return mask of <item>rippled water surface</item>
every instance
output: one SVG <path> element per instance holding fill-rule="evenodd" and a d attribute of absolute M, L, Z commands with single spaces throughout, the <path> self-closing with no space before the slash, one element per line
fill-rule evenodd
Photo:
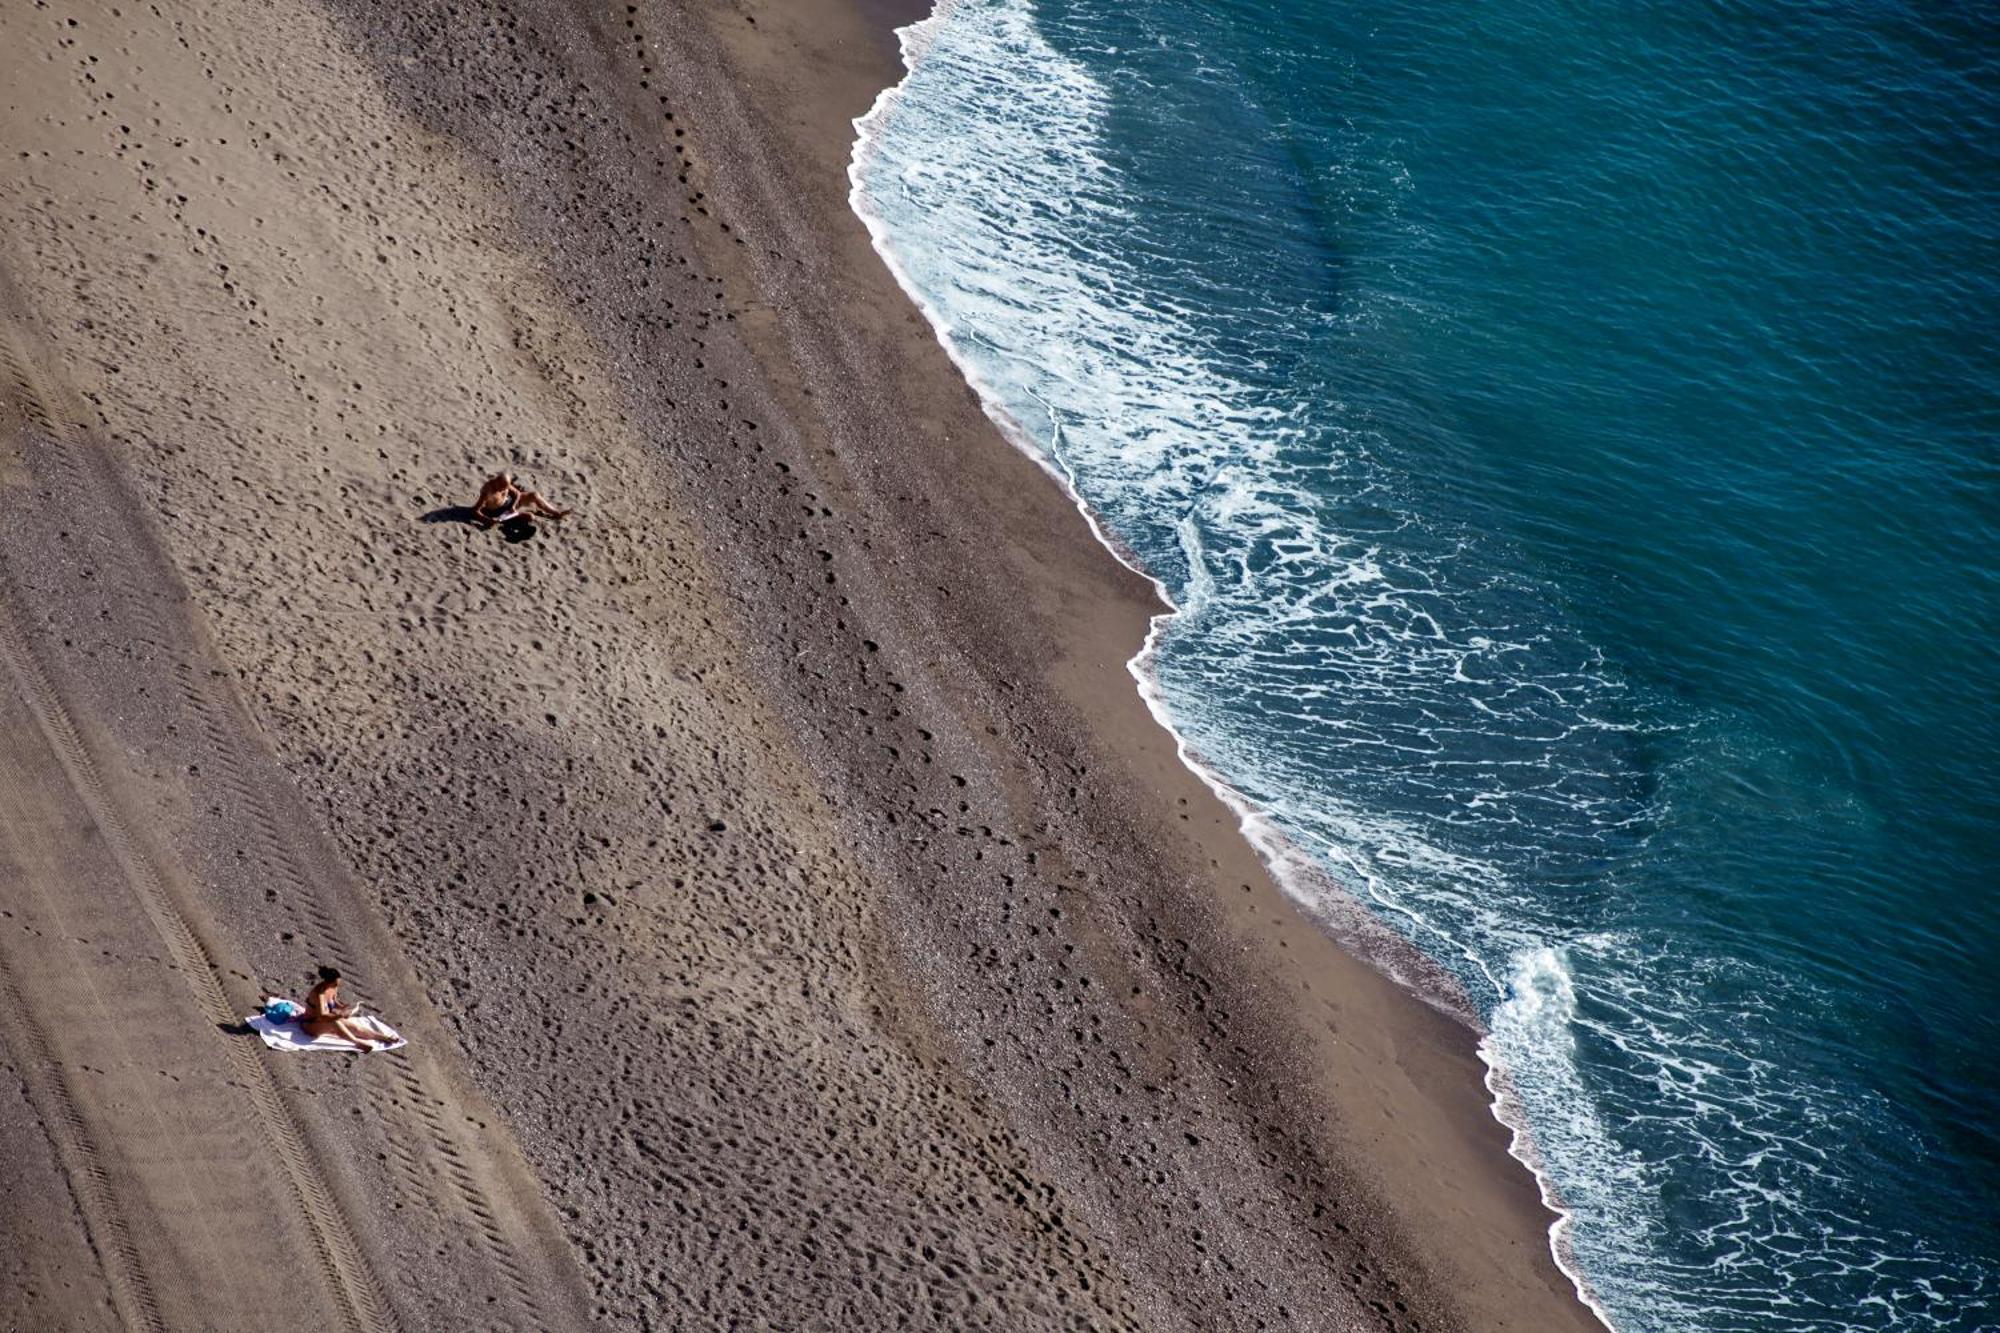
<path fill-rule="evenodd" d="M 906 35 L 914 72 L 863 124 L 855 202 L 998 416 L 1056 464 L 1175 601 L 1154 661 L 1168 713 L 1197 755 L 1378 914 L 1453 972 L 1491 1025 L 1485 1053 L 1568 1212 L 1564 1251 L 1618 1329 L 1972 1329 L 2000 1323 L 2000 1155 L 1994 1050 L 2000 1045 L 2000 717 L 1989 645 L 2000 628 L 2000 392 L 1995 365 L 1999 12 L 1982 6 L 1644 4 L 1593 9 L 1509 0 L 1478 7 L 1175 0 L 963 0 Z"/>

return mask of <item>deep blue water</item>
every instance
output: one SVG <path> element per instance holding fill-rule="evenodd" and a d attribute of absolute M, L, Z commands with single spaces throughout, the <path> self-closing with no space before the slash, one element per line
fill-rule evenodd
<path fill-rule="evenodd" d="M 1234 0 L 963 0 L 908 35 L 913 74 L 864 125 L 856 204 L 1002 422 L 1055 462 L 1176 603 L 1153 662 L 1166 712 L 1200 758 L 1361 902 L 1452 971 L 1491 1028 L 1484 1050 L 1566 1209 L 1569 1260 L 1619 1330 L 1968 1329 L 2000 1325 L 2000 903 L 2000 700 L 1989 646 L 2000 631 L 2000 201 L 2000 9 L 1980 5 L 1652 3 L 1594 7 L 1510 0 L 1473 7 Z M 1303 876 L 1293 886 L 1315 908 L 1328 891 Z"/>

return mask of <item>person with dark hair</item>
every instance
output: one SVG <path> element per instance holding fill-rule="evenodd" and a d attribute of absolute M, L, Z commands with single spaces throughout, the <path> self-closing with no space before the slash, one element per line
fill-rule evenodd
<path fill-rule="evenodd" d="M 331 1034 L 340 1036 L 365 1050 L 372 1050 L 390 1044 L 354 1021 L 357 1006 L 340 1002 L 337 998 L 341 977 L 337 969 L 322 965 L 318 970 L 319 981 L 308 994 L 304 1006 L 305 1011 L 298 1021 L 308 1036 L 315 1038 Z"/>

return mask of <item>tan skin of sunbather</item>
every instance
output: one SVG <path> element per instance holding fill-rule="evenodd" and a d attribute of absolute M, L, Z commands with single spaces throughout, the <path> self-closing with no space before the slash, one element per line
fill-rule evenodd
<path fill-rule="evenodd" d="M 519 518 L 543 517 L 556 520 L 566 517 L 572 511 L 554 507 L 536 492 L 523 488 L 506 472 L 487 479 L 473 508 L 474 519 L 485 527 Z"/>
<path fill-rule="evenodd" d="M 368 1051 L 389 1044 L 353 1020 L 355 1006 L 338 1001 L 337 997 L 341 978 L 337 970 L 323 966 L 319 971 L 320 980 L 308 994 L 304 1003 L 305 1014 L 299 1019 L 300 1027 L 314 1039 L 326 1035 L 338 1035 Z"/>

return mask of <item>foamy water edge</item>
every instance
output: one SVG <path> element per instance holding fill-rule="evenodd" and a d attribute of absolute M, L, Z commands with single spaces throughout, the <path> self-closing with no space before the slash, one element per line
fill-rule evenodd
<path fill-rule="evenodd" d="M 895 31 L 907 76 L 880 92 L 868 111 L 854 121 L 856 140 L 848 168 L 850 206 L 869 232 L 872 245 L 899 286 L 930 325 L 939 343 L 1005 439 L 1052 478 L 1086 521 L 1095 539 L 1121 564 L 1150 583 L 1167 611 L 1152 616 L 1142 646 L 1125 665 L 1153 719 L 1173 738 L 1179 760 L 1234 813 L 1241 832 L 1280 888 L 1343 947 L 1426 1003 L 1476 1032 L 1491 1114 L 1510 1134 L 1509 1154 L 1534 1177 L 1542 1203 L 1555 1216 L 1548 1228 L 1551 1258 L 1598 1321 L 1615 1333 L 1615 1324 L 1578 1265 L 1570 1238 L 1575 1220 L 1544 1165 L 1523 1105 L 1488 1029 L 1460 985 L 1445 968 L 1384 924 L 1365 904 L 1281 832 L 1272 819 L 1204 761 L 1171 719 L 1155 666 L 1161 634 L 1182 611 L 1164 583 L 1147 570 L 1085 500 L 1070 469 L 1059 457 L 1038 445 L 956 346 L 945 314 L 925 298 L 897 256 L 887 222 L 871 204 L 863 184 L 865 168 L 902 101 L 909 73 L 913 73 L 936 32 L 948 21 L 960 0 L 937 0 L 930 15 Z"/>

